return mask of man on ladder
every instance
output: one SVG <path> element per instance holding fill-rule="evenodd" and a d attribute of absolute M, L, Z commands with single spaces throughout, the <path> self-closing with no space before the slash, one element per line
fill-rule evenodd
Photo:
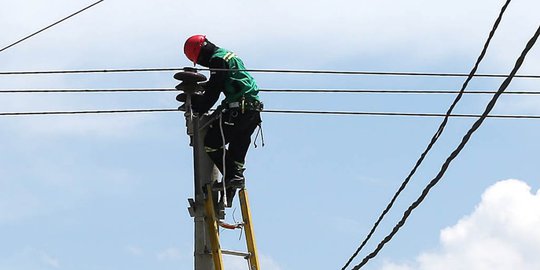
<path fill-rule="evenodd" d="M 201 97 L 192 101 L 192 107 L 195 112 L 202 114 L 207 112 L 217 101 L 221 92 L 226 96 L 218 108 L 219 120 L 212 123 L 204 139 L 205 150 L 224 177 L 221 183 L 216 182 L 213 188 L 223 190 L 221 201 L 226 206 L 230 207 L 237 189 L 243 188 L 245 184 L 244 171 L 245 158 L 251 141 L 251 135 L 261 123 L 260 113 L 263 109 L 263 105 L 258 95 L 258 87 L 252 76 L 246 71 L 243 62 L 233 52 L 218 47 L 212 43 L 203 35 L 194 35 L 187 39 L 184 45 L 184 52 L 188 59 L 194 63 L 211 69 L 209 81 L 203 84 L 204 92 Z M 226 203 L 222 198 L 227 198 Z"/>

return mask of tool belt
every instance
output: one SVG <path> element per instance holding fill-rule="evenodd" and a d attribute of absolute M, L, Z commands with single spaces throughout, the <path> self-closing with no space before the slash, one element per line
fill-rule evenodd
<path fill-rule="evenodd" d="M 255 100 L 247 100 L 243 98 L 240 101 L 228 103 L 222 103 L 223 108 L 225 109 L 232 110 L 238 110 L 242 112 L 243 113 L 246 111 L 256 111 L 260 112 L 263 111 L 263 103 L 259 101 Z"/>

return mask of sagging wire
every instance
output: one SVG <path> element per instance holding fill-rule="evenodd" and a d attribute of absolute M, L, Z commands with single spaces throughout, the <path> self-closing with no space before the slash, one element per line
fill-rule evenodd
<path fill-rule="evenodd" d="M 269 109 L 262 112 L 264 113 L 285 114 L 325 115 L 346 116 L 376 116 L 399 117 L 426 117 L 430 118 L 439 117 L 444 117 L 447 115 L 443 113 L 418 113 L 396 112 L 380 112 L 358 111 L 341 111 L 289 110 L 273 110 Z M 162 109 L 128 109 L 106 110 L 88 110 L 66 111 L 40 111 L 18 112 L 0 112 L 0 117 L 4 116 L 29 116 L 52 115 L 76 115 L 103 114 L 138 113 L 154 113 L 175 112 L 179 112 L 178 108 L 164 108 Z M 536 120 L 540 119 L 540 115 L 508 115 L 498 114 L 496 115 L 487 115 L 486 118 L 507 119 L 523 119 Z M 448 117 L 459 118 L 474 118 L 476 119 L 482 115 L 479 114 L 452 114 Z M 203 127 L 206 127 L 210 123 L 206 123 Z"/>
<path fill-rule="evenodd" d="M 105 0 L 100 0 L 66 17 L 56 22 L 41 29 L 7 46 L 3 47 L 0 51 L 1 52 L 10 48 L 34 36 L 68 19 L 84 11 L 89 9 L 98 4 L 104 1 Z"/>
<path fill-rule="evenodd" d="M 360 75 L 383 76 L 410 76 L 433 77 L 467 77 L 469 74 L 461 73 L 447 73 L 425 72 L 397 72 L 375 71 L 350 71 L 328 70 L 296 70 L 274 69 L 217 69 L 197 68 L 198 71 L 240 71 L 264 73 L 279 73 L 302 74 L 318 74 L 341 75 Z M 119 73 L 142 72 L 170 72 L 181 71 L 184 69 L 180 67 L 169 67 L 167 68 L 137 68 L 115 69 L 95 69 L 73 70 L 57 70 L 13 71 L 0 71 L 0 75 L 40 75 L 63 74 L 80 74 L 103 73 Z M 490 78 L 504 78 L 507 76 L 503 74 L 489 74 L 476 74 L 475 77 Z M 516 75 L 515 78 L 534 79 L 540 79 L 540 75 L 523 74 L 525 75 Z"/>
<path fill-rule="evenodd" d="M 405 89 L 259 89 L 259 92 L 274 93 L 322 94 L 400 94 L 404 95 L 411 94 L 442 94 L 446 95 L 451 94 L 457 94 L 461 91 L 455 90 L 446 90 L 442 89 L 438 90 L 431 90 L 427 89 L 423 90 Z M 120 93 L 143 92 L 176 92 L 179 90 L 172 88 L 114 88 L 92 89 L 86 89 L 81 89 L 1 89 L 0 94 L 17 94 L 40 93 Z M 540 95 L 540 91 L 536 90 L 514 90 L 503 93 L 505 95 Z M 467 94 L 474 94 L 478 95 L 495 94 L 497 91 L 479 90 L 469 90 L 462 93 Z"/>
<path fill-rule="evenodd" d="M 506 0 L 506 1 L 497 17 L 493 26 L 489 33 L 488 37 L 483 46 L 482 50 L 469 74 L 463 84 L 459 92 L 450 106 L 438 128 L 425 149 L 417 160 L 415 164 L 390 201 L 379 216 L 368 234 L 342 268 L 344 270 L 351 264 L 353 260 L 365 246 L 371 238 L 386 215 L 392 208 L 397 199 L 415 174 L 417 170 L 423 162 L 427 155 L 436 143 L 444 130 L 454 109 L 461 99 L 466 89 L 470 82 L 474 77 L 482 61 L 487 53 L 489 46 L 502 19 L 508 6 L 511 2 L 511 0 Z"/>
<path fill-rule="evenodd" d="M 480 118 L 476 120 L 472 126 L 463 137 L 460 143 L 448 157 L 441 167 L 438 173 L 428 184 L 422 192 L 422 193 L 409 207 L 403 214 L 403 216 L 388 235 L 381 241 L 373 251 L 363 258 L 361 262 L 352 269 L 357 270 L 363 267 L 368 261 L 376 256 L 384 246 L 387 243 L 396 235 L 399 230 L 405 223 L 411 214 L 423 201 L 429 193 L 432 188 L 441 180 L 451 163 L 459 154 L 464 148 L 474 133 L 475 133 L 485 120 L 496 104 L 500 96 L 507 88 L 517 72 L 522 65 L 528 53 L 534 46 L 540 35 L 540 25 L 532 37 L 528 42 L 525 48 L 517 60 L 511 72 L 503 82 L 496 93 L 489 102 Z"/>

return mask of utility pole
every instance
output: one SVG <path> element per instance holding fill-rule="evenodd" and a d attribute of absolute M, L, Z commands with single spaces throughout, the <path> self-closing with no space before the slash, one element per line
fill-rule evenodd
<path fill-rule="evenodd" d="M 204 190 L 207 185 L 211 183 L 218 174 L 217 170 L 205 151 L 204 146 L 204 139 L 207 129 L 206 123 L 210 121 L 210 117 L 205 115 L 200 115 L 194 114 L 191 108 L 191 103 L 201 89 L 197 82 L 207 81 L 203 74 L 197 73 L 196 69 L 190 68 L 184 68 L 182 72 L 178 72 L 174 76 L 175 79 L 183 81 L 175 88 L 184 92 L 177 96 L 178 101 L 184 102 L 184 107 L 186 123 L 187 133 L 190 137 L 190 144 L 193 148 L 194 170 L 194 198 L 188 199 L 190 216 L 194 218 L 194 270 L 215 270 L 212 254 L 210 236 L 208 230 L 208 226 L 205 219 L 205 204 L 206 196 Z"/>
<path fill-rule="evenodd" d="M 206 77 L 198 72 L 193 68 L 185 68 L 174 75 L 175 79 L 182 81 L 175 89 L 184 91 L 175 98 L 184 104 L 178 109 L 185 112 L 187 133 L 190 137 L 190 144 L 193 148 L 194 172 L 194 198 L 188 198 L 190 216 L 194 218 L 194 270 L 224 270 L 222 254 L 240 256 L 246 259 L 251 270 L 260 270 L 247 192 L 245 188 L 240 189 L 239 196 L 242 214 L 243 222 L 233 225 L 222 222 L 225 215 L 224 210 L 218 201 L 218 191 L 212 190 L 211 186 L 218 178 L 219 172 L 205 151 L 204 140 L 209 124 L 216 119 L 216 115 L 220 116 L 222 111 L 216 111 L 213 115 L 195 114 L 192 110 L 192 103 L 202 96 L 203 88 L 197 83 L 206 81 Z M 247 252 L 235 251 L 221 249 L 219 231 L 220 226 L 230 229 L 244 228 L 246 235 Z"/>

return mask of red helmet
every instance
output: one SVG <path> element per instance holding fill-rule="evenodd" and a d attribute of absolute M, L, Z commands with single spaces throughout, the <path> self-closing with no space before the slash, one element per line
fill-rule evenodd
<path fill-rule="evenodd" d="M 194 35 L 187 39 L 184 45 L 184 52 L 188 59 L 192 61 L 195 65 L 197 61 L 203 45 L 206 40 L 206 39 L 205 35 Z"/>

